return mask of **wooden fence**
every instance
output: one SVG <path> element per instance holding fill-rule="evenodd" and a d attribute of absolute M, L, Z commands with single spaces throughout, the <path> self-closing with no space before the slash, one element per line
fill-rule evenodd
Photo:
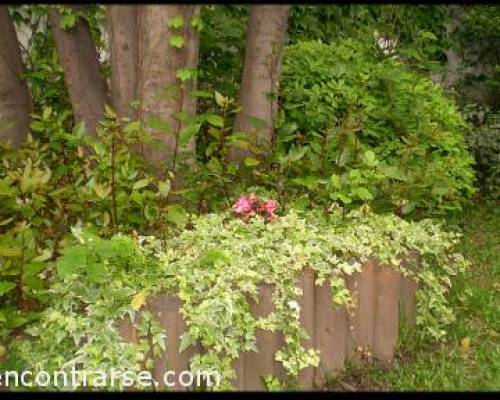
<path fill-rule="evenodd" d="M 343 308 L 336 309 L 332 306 L 329 283 L 325 282 L 321 287 L 314 285 L 314 270 L 307 270 L 302 273 L 297 283 L 303 290 L 303 296 L 299 299 L 301 323 L 310 339 L 302 344 L 307 348 L 314 348 L 320 350 L 321 361 L 317 368 L 310 367 L 302 371 L 300 381 L 304 389 L 312 389 L 322 385 L 326 374 L 342 367 L 347 358 L 357 363 L 364 358 L 371 357 L 387 362 L 393 358 L 398 335 L 401 317 L 411 326 L 415 323 L 415 297 L 416 283 L 390 268 L 371 261 L 362 265 L 362 272 L 348 277 L 347 285 L 354 300 L 354 306 L 347 310 Z M 177 373 L 189 369 L 188 364 L 192 355 L 203 350 L 197 345 L 179 353 L 180 338 L 186 326 L 180 313 L 181 301 L 173 296 L 158 296 L 150 301 L 146 307 L 158 317 L 161 325 L 167 333 L 166 352 L 155 361 L 154 377 L 162 389 L 163 375 L 166 370 L 173 370 Z M 280 332 L 271 332 L 258 329 L 256 333 L 257 352 L 248 352 L 241 354 L 234 364 L 237 375 L 235 386 L 236 390 L 266 390 L 261 377 L 270 374 L 283 378 L 283 370 L 280 363 L 274 360 L 276 350 L 283 346 Z M 273 309 L 272 299 L 273 287 L 264 283 L 260 288 L 259 302 L 251 302 L 252 313 L 257 317 L 268 315 Z M 132 342 L 137 340 L 136 333 L 129 320 L 122 320 L 120 326 L 120 331 L 125 339 Z M 174 386 L 171 390 L 186 390 L 180 386 Z"/>

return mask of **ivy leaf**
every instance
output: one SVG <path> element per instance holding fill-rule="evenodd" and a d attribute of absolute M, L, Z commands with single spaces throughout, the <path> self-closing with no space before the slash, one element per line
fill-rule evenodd
<path fill-rule="evenodd" d="M 177 35 L 172 35 L 169 40 L 169 44 L 173 47 L 180 49 L 184 46 L 185 42 L 185 38 L 183 36 Z"/>
<path fill-rule="evenodd" d="M 167 22 L 167 26 L 170 28 L 177 29 L 181 28 L 184 24 L 184 20 L 182 16 L 178 15 L 177 15 L 173 17 Z"/>

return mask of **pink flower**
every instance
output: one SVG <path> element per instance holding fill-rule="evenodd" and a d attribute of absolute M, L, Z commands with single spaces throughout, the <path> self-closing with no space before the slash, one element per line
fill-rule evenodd
<path fill-rule="evenodd" d="M 275 200 L 270 200 L 266 203 L 260 204 L 259 209 L 259 211 L 264 212 L 270 217 L 273 216 L 277 208 L 277 204 Z"/>
<path fill-rule="evenodd" d="M 232 206 L 232 210 L 237 214 L 244 214 L 250 212 L 252 208 L 253 203 L 251 199 L 245 196 L 241 196 L 237 202 Z"/>

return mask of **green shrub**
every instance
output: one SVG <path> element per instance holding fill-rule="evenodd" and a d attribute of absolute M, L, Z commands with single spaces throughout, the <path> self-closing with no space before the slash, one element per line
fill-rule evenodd
<path fill-rule="evenodd" d="M 459 210 L 464 201 L 474 192 L 473 181 L 472 159 L 468 153 L 463 137 L 466 125 L 452 102 L 445 97 L 440 87 L 428 79 L 411 71 L 395 58 L 388 57 L 366 43 L 344 40 L 329 45 L 318 42 L 302 42 L 288 47 L 284 55 L 280 97 L 281 107 L 278 123 L 280 138 L 279 153 L 288 157 L 287 174 L 300 192 L 309 191 L 311 195 L 304 195 L 309 202 L 326 203 L 333 200 L 346 206 L 366 201 L 372 202 L 375 209 L 393 209 L 400 214 L 437 214 L 452 210 Z"/>
<path fill-rule="evenodd" d="M 131 149 L 140 137 L 142 127 L 136 122 L 123 125 L 109 109 L 107 118 L 99 124 L 99 140 L 85 134 L 78 125 L 72 131 L 68 128 L 67 113 L 56 114 L 48 107 L 42 114 L 33 116 L 32 135 L 17 149 L 0 144 L 0 266 L 0 340 L 5 339 L 11 332 L 34 318 L 47 300 L 45 269 L 48 261 L 59 255 L 67 244 L 71 226 L 89 224 L 96 226 L 100 235 L 108 237 L 118 232 L 130 232 L 137 230 L 144 234 L 154 232 L 160 238 L 176 225 L 183 223 L 184 211 L 180 205 L 169 205 L 170 180 L 161 180 L 150 174 L 144 163 Z"/>

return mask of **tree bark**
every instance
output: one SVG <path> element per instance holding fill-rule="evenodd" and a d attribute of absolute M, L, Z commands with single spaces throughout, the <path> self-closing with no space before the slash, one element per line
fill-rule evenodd
<path fill-rule="evenodd" d="M 106 84 L 100 73 L 98 55 L 93 43 L 88 23 L 80 17 L 74 26 L 68 31 L 63 30 L 59 25 L 60 15 L 57 9 L 51 8 L 49 15 L 59 60 L 64 72 L 64 76 L 70 99 L 72 104 L 75 122 L 84 124 L 87 132 L 96 135 L 96 125 L 102 117 L 105 103 L 107 102 L 107 91 Z M 82 11 L 84 6 L 70 6 L 76 11 Z"/>
<path fill-rule="evenodd" d="M 127 117 L 131 119 L 137 118 L 138 114 L 137 110 L 130 106 L 131 100 L 138 100 L 138 71 L 139 57 L 138 53 L 139 49 L 138 16 L 138 6 L 134 5 L 109 5 L 107 8 L 107 24 L 110 47 L 111 75 L 111 90 L 112 102 L 115 109 L 120 117 Z"/>
<path fill-rule="evenodd" d="M 283 48 L 286 40 L 287 27 L 290 5 L 251 5 L 247 34 L 244 68 L 242 82 L 239 93 L 239 104 L 243 110 L 236 116 L 235 125 L 235 131 L 242 131 L 247 132 L 249 141 L 255 144 L 265 152 L 270 151 L 274 135 L 274 121 L 277 111 L 277 100 Z M 247 149 L 232 149 L 231 158 L 241 160 L 246 156 L 251 155 L 251 151 Z M 256 119 L 260 120 L 257 124 L 252 120 Z"/>
<path fill-rule="evenodd" d="M 461 55 L 455 48 L 449 48 L 446 52 L 447 61 L 442 83 L 444 87 L 449 88 L 455 86 L 463 76 L 463 71 L 460 70 L 463 68 L 463 60 Z M 452 5 L 448 6 L 449 20 L 446 24 L 446 30 L 449 37 L 454 33 L 459 26 L 464 12 L 462 6 Z"/>
<path fill-rule="evenodd" d="M 7 6 L 0 4 L 0 141 L 10 140 L 13 146 L 17 147 L 25 138 L 29 130 L 30 114 L 32 110 L 32 105 L 28 87 L 22 76 L 24 68 L 22 62 L 18 39 L 16 33 L 13 23 L 9 15 Z"/>
<path fill-rule="evenodd" d="M 178 143 L 179 132 L 183 128 L 182 124 L 176 117 L 180 112 L 195 116 L 196 110 L 196 99 L 189 94 L 196 86 L 195 78 L 182 83 L 176 77 L 177 71 L 182 68 L 196 68 L 198 61 L 198 55 L 199 37 L 197 29 L 192 26 L 191 22 L 193 17 L 199 14 L 199 6 L 187 5 L 145 5 L 140 7 L 139 16 L 139 57 L 140 61 L 139 76 L 139 96 L 140 100 L 139 117 L 143 120 L 160 119 L 166 127 L 158 130 L 158 125 L 150 129 L 152 135 L 156 137 L 163 145 L 156 144 L 148 146 L 144 149 L 143 156 L 161 168 L 167 167 L 175 169 L 177 159 L 181 152 L 187 152 L 194 155 L 195 142 L 193 137 L 182 149 Z M 180 48 L 173 47 L 170 41 L 173 36 L 182 36 L 186 43 Z M 182 17 L 183 23 L 181 28 L 169 27 L 167 23 L 177 16 Z"/>

